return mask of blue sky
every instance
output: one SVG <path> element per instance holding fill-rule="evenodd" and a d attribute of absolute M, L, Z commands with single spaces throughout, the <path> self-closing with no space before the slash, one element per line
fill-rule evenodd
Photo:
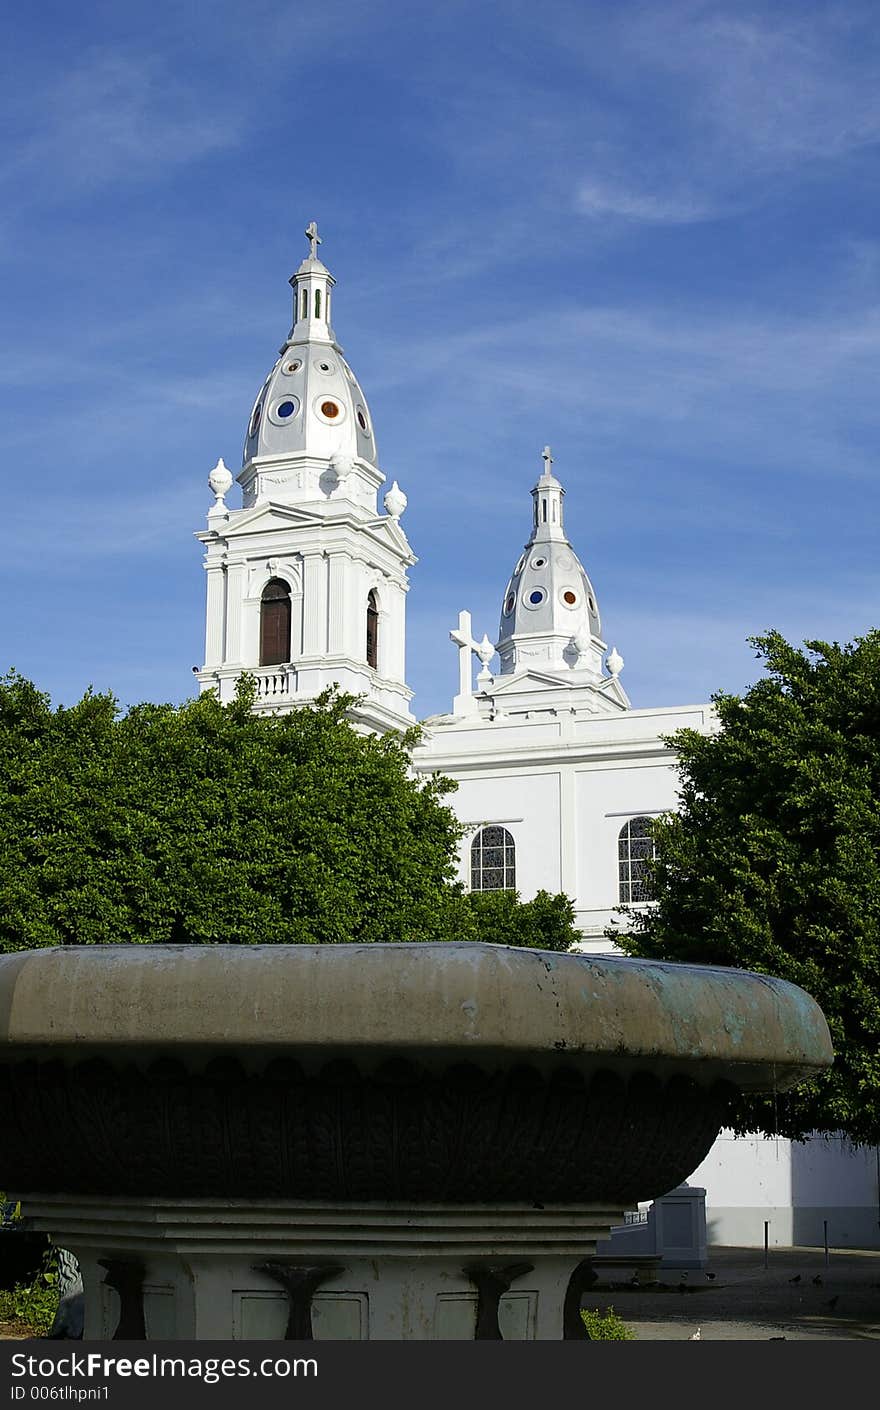
<path fill-rule="evenodd" d="M 879 624 L 880 312 L 880 30 L 875 3 L 699 3 L 695 0 L 401 3 L 397 0 L 69 6 L 52 2 L 7 16 L 0 60 L 2 329 L 0 383 L 5 446 L 0 657 L 66 703 L 92 684 L 128 702 L 186 698 L 203 651 L 203 575 L 195 539 L 211 501 L 205 478 L 220 454 L 236 470 L 249 408 L 289 326 L 289 275 L 303 256 L 305 222 L 318 219 L 325 258 L 338 280 L 333 324 L 369 398 L 384 470 L 410 497 L 404 523 L 418 557 L 409 598 L 409 675 L 420 716 L 448 707 L 458 676 L 448 630 L 467 606 L 477 634 L 495 634 L 503 588 L 530 526 L 530 491 L 547 441 L 566 489 L 567 530 L 597 589 L 605 637 L 626 659 L 623 679 L 635 706 L 702 701 L 716 688 L 741 689 L 759 672 L 746 638 L 773 625 L 790 637 L 846 640 Z"/>

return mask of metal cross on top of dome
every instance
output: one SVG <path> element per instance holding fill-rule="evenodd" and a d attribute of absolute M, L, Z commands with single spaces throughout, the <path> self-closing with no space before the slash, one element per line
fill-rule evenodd
<path fill-rule="evenodd" d="M 318 259 L 317 246 L 322 243 L 322 239 L 318 233 L 318 228 L 316 223 L 313 219 L 308 225 L 304 232 L 310 243 L 310 253 L 309 258 L 314 259 Z"/>
<path fill-rule="evenodd" d="M 554 462 L 549 445 L 546 444 L 542 452 L 542 458 L 544 463 L 546 475 L 551 473 L 551 467 Z"/>

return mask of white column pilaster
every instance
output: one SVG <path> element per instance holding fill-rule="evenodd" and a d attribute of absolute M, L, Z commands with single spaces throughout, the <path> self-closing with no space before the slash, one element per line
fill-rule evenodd
<path fill-rule="evenodd" d="M 303 656 L 324 656 L 327 651 L 327 561 L 323 551 L 310 551 L 303 554 L 303 609 L 304 613 L 303 630 Z"/>
<path fill-rule="evenodd" d="M 206 575 L 206 627 L 204 669 L 211 669 L 222 664 L 224 659 L 226 574 L 220 559 L 209 559 L 205 561 Z"/>
<path fill-rule="evenodd" d="M 328 555 L 328 651 L 330 655 L 346 655 L 346 626 L 347 608 L 345 592 L 346 584 L 346 556 L 340 552 L 333 552 Z"/>
<path fill-rule="evenodd" d="M 577 833 L 577 814 L 576 781 L 574 770 L 570 765 L 563 765 L 559 773 L 560 845 L 560 887 L 563 893 L 576 903 L 578 887 L 577 876 L 578 842 Z"/>
<path fill-rule="evenodd" d="M 228 563 L 226 573 L 226 643 L 225 664 L 233 665 L 246 664 L 242 660 L 242 643 L 241 624 L 243 599 L 246 587 L 246 563 L 240 561 Z"/>
<path fill-rule="evenodd" d="M 390 584 L 388 590 L 389 607 L 388 620 L 388 639 L 387 674 L 388 678 L 401 683 L 405 682 L 405 595 L 401 588 L 395 584 Z"/>

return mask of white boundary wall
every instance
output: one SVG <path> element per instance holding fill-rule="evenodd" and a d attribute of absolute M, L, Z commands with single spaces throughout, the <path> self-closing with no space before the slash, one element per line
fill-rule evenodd
<path fill-rule="evenodd" d="M 855 1148 L 843 1138 L 815 1136 L 805 1142 L 792 1142 L 781 1138 L 737 1137 L 725 1130 L 689 1180 L 707 1189 L 707 1235 L 709 1244 L 746 1247 L 764 1246 L 764 1221 L 769 1221 L 768 1242 L 773 1247 L 824 1246 L 826 1220 L 830 1247 L 880 1248 L 880 1147 Z"/>

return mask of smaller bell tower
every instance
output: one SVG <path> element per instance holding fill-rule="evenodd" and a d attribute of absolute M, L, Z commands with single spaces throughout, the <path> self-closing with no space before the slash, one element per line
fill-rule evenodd
<path fill-rule="evenodd" d="M 330 685 L 362 698 L 351 711 L 354 725 L 372 733 L 408 728 L 415 722 L 408 706 L 412 696 L 405 679 L 405 608 L 409 569 L 416 561 L 400 522 L 408 501 L 395 480 L 383 496 L 383 514 L 377 496 L 384 483 L 368 403 L 330 325 L 333 276 L 316 254 L 321 238 L 313 221 L 306 229 L 310 251 L 293 276 L 293 320 L 291 330 L 253 405 L 247 425 L 241 471 L 242 508 L 225 504 L 234 479 L 221 458 L 207 478 L 214 497 L 205 529 L 195 536 L 204 544 L 207 585 L 205 660 L 197 674 L 201 690 L 215 690 L 222 702 L 232 699 L 239 676 L 246 671 L 257 677 L 257 710 L 286 711 L 310 701 Z"/>

